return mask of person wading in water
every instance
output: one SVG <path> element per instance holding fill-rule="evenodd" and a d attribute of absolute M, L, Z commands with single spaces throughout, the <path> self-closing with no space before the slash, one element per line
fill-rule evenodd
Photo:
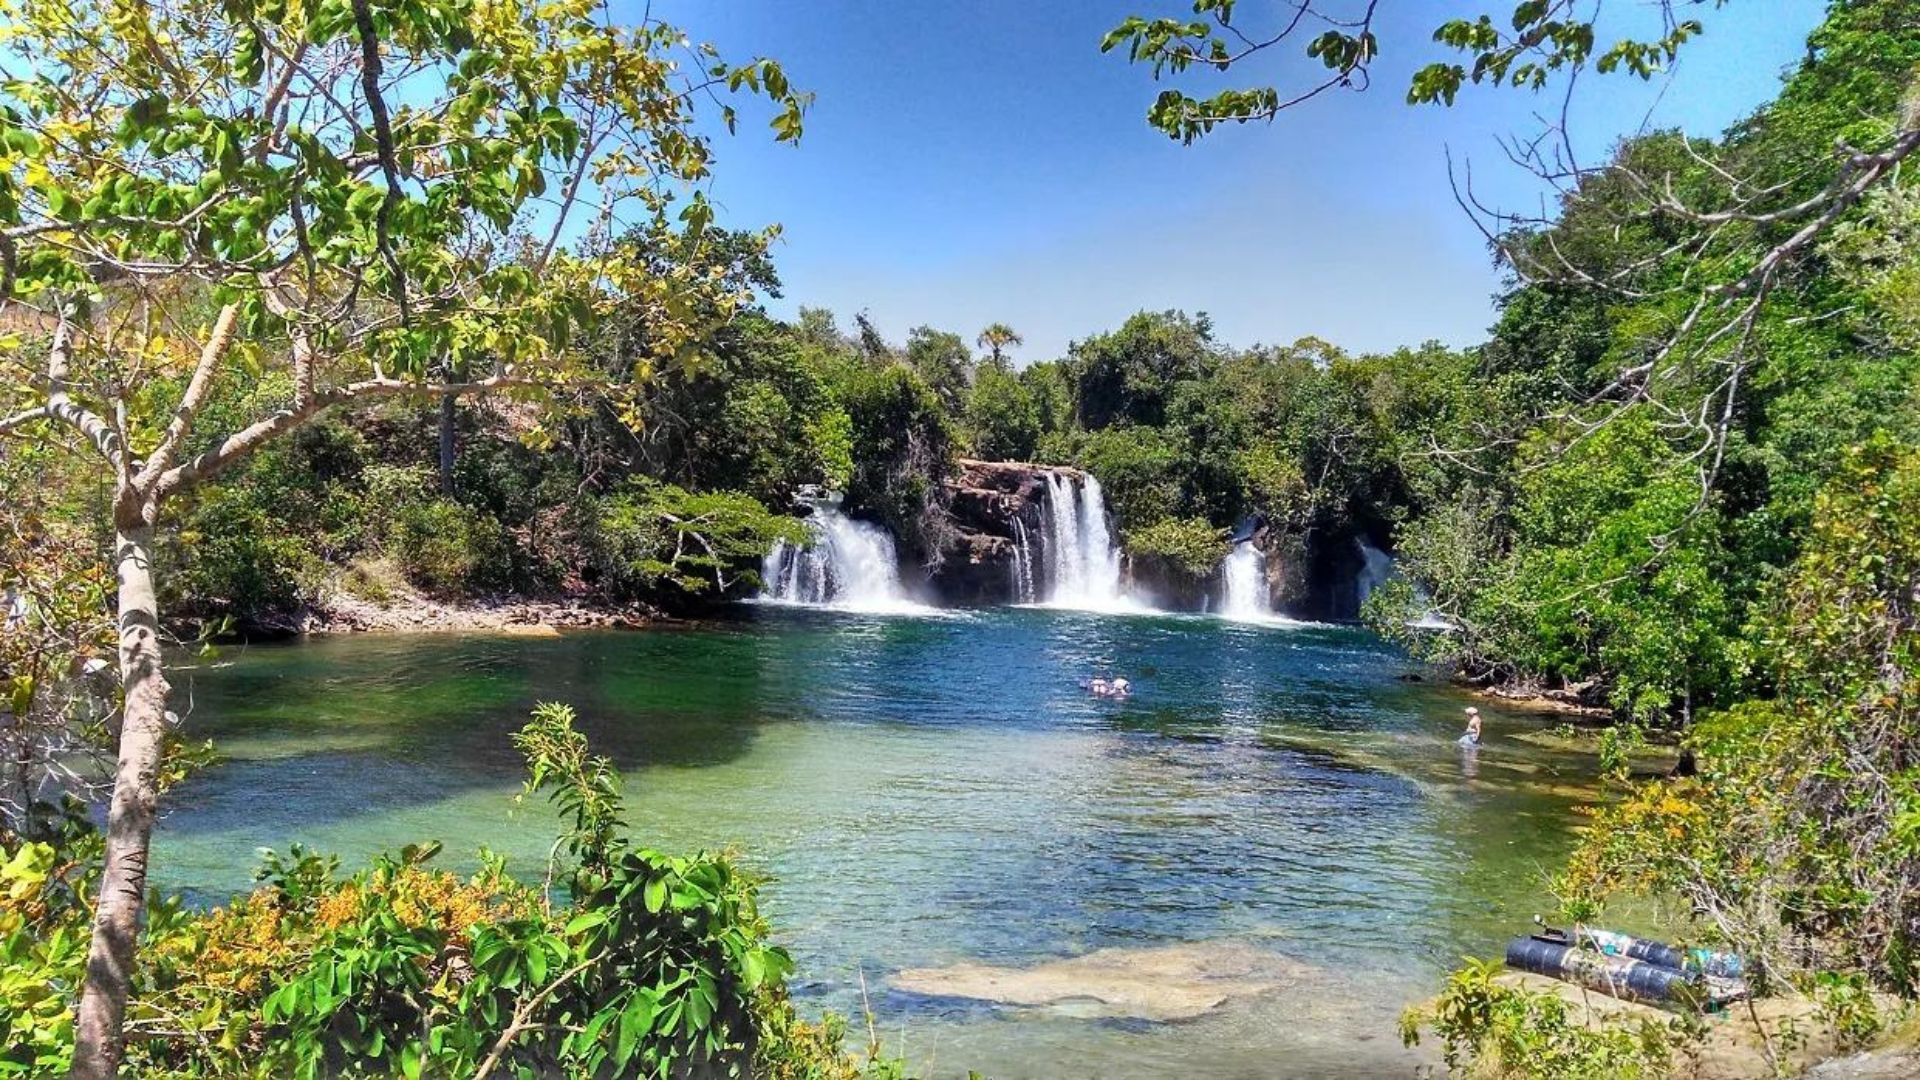
<path fill-rule="evenodd" d="M 1481 744 L 1482 732 L 1482 721 L 1477 708 L 1469 706 L 1464 710 L 1467 717 L 1467 725 L 1464 733 L 1457 741 L 1461 747 L 1471 749 L 1477 748 Z"/>

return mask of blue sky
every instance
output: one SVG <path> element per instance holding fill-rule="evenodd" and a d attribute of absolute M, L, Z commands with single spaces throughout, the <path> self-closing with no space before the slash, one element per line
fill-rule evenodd
<path fill-rule="evenodd" d="M 755 54 L 779 58 L 795 84 L 818 94 L 799 146 L 778 146 L 754 123 L 718 141 L 712 196 L 726 225 L 783 225 L 775 257 L 787 289 L 773 310 L 788 316 L 802 304 L 832 308 L 846 325 L 862 309 L 894 340 L 921 323 L 964 333 L 1004 320 L 1025 336 L 1021 362 L 1048 359 L 1143 308 L 1210 312 L 1222 339 L 1238 346 L 1316 335 L 1358 352 L 1435 339 L 1463 346 L 1483 339 L 1497 282 L 1479 234 L 1454 203 L 1446 181 L 1445 150 L 1474 163 L 1477 188 L 1500 206 L 1538 206 L 1532 180 L 1505 163 L 1494 137 L 1532 130 L 1531 113 L 1560 99 L 1470 86 L 1451 110 L 1403 103 L 1408 72 L 1441 55 L 1427 38 L 1442 18 L 1511 6 L 1511 0 L 1386 0 L 1378 27 L 1383 49 L 1371 91 L 1326 95 L 1269 123 L 1224 129 L 1187 148 L 1147 127 L 1143 114 L 1159 89 L 1146 71 L 1097 50 L 1103 32 L 1128 14 L 1178 13 L 1181 0 L 1110 0 L 796 3 L 791 0 L 654 0 L 652 9 L 739 60 Z M 1599 152 L 1651 114 L 1655 124 L 1712 135 L 1770 97 L 1822 14 L 1818 0 L 1748 0 L 1706 15 L 1707 32 L 1684 53 L 1670 85 L 1588 76 L 1570 125 L 1585 153 Z M 1305 78 L 1307 61 L 1291 47 L 1229 83 Z M 1613 0 L 1608 11 L 1614 31 L 1646 17 L 1647 0 Z M 1281 9 L 1276 0 L 1243 0 L 1238 23 L 1249 26 Z"/>

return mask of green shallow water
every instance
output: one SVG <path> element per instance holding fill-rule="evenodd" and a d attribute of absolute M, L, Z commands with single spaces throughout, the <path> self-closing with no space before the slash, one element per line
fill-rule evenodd
<path fill-rule="evenodd" d="M 552 637 L 367 636 L 235 649 L 175 677 L 192 735 L 214 738 L 225 760 L 175 790 L 155 843 L 159 885 L 211 904 L 248 888 L 257 848 L 301 843 L 340 854 L 348 866 L 418 839 L 443 839 L 449 866 L 470 868 L 483 844 L 529 875 L 542 866 L 554 826 L 543 805 L 513 806 L 521 769 L 507 739 L 536 700 L 572 702 L 595 746 L 623 768 L 635 831 L 662 849 L 732 846 L 771 877 L 766 907 L 801 966 L 797 991 L 808 1004 L 857 1009 L 862 978 L 883 1037 L 941 1075 L 1140 1077 L 1406 1074 L 1425 1057 L 1398 1047 L 1395 1017 L 1464 954 L 1492 954 L 1546 904 L 1544 878 L 1564 854 L 1591 763 L 1510 738 L 1549 721 L 1488 709 L 1488 745 L 1472 757 L 1453 746 L 1464 698 L 1445 688 L 1401 681 L 1409 663 L 1377 639 L 1348 628 L 1240 625 L 1202 617 L 1098 616 L 1020 608 L 904 619 L 761 607 L 701 628 Z M 974 961 L 1019 967 L 1102 948 L 1224 941 L 1305 961 L 1318 976 L 1177 1024 L 1090 1018 L 1072 1006 L 1033 1010 L 901 993 L 889 981 L 901 969 Z M 1120 704 L 1089 699 L 1077 681 L 1105 669 L 1132 675 L 1138 693 Z"/>

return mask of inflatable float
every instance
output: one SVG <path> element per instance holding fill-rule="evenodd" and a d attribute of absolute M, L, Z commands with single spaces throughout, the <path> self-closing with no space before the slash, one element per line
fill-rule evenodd
<path fill-rule="evenodd" d="M 1550 928 L 1509 942 L 1504 961 L 1511 968 L 1556 978 L 1624 999 L 1713 1009 L 1748 996 L 1743 963 L 1739 956 L 1705 950 L 1683 950 L 1664 943 L 1595 928 L 1575 927 L 1572 931 Z"/>

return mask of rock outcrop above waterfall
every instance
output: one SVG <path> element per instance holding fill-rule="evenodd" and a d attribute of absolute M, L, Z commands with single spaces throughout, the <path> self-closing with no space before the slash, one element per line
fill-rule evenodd
<path fill-rule="evenodd" d="M 930 583 L 945 602 L 960 604 L 1017 603 L 1015 584 L 1021 532 L 1035 533 L 1041 526 L 1049 474 L 1082 478 L 1085 474 L 1069 467 L 962 459 L 946 484 L 946 502 L 949 528 Z"/>

